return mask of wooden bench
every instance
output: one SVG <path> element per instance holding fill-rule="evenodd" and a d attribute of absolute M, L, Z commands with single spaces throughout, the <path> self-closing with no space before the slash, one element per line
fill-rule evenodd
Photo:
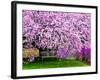
<path fill-rule="evenodd" d="M 40 54 L 40 56 L 43 62 L 44 57 L 45 58 L 56 58 L 55 54 L 56 56 L 56 52 L 54 51 L 41 51 Z"/>

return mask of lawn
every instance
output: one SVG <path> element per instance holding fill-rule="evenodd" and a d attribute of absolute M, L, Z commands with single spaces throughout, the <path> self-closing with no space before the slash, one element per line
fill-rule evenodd
<path fill-rule="evenodd" d="M 57 59 L 49 58 L 45 59 L 43 61 L 39 60 L 31 63 L 27 63 L 23 64 L 23 69 L 27 70 L 28 69 L 38 69 L 51 68 L 55 68 L 68 67 L 77 67 L 88 66 L 90 66 L 85 63 L 81 61 L 77 60 L 71 60 L 73 59 L 69 60 L 71 59 L 63 60 L 61 60 L 61 61 Z"/>

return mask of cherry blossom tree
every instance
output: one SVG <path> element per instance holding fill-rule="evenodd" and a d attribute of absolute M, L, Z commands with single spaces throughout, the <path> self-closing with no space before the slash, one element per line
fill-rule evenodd
<path fill-rule="evenodd" d="M 22 11 L 23 33 L 23 47 L 26 48 L 31 48 L 35 47 L 45 49 L 45 48 L 50 49 L 56 50 L 57 54 L 57 57 L 62 58 L 66 58 L 68 54 L 70 54 L 72 50 L 74 54 L 80 57 L 82 53 L 83 48 L 86 48 L 83 50 L 87 51 L 86 53 L 90 55 L 91 43 L 91 14 L 89 13 L 84 13 L 66 12 L 48 11 L 44 11 L 28 10 L 24 10 Z"/>

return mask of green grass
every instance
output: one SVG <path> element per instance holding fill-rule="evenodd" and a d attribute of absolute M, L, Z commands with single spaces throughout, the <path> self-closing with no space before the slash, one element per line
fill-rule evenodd
<path fill-rule="evenodd" d="M 69 60 L 63 60 L 59 61 L 58 59 L 54 59 L 50 58 L 52 59 L 48 58 L 46 60 L 45 58 L 42 62 L 41 60 L 37 61 L 31 63 L 23 64 L 23 69 L 27 70 L 28 69 L 38 69 L 51 68 L 55 68 L 68 67 L 76 67 L 89 66 L 87 64 L 77 60 L 73 60 L 67 59 Z"/>

